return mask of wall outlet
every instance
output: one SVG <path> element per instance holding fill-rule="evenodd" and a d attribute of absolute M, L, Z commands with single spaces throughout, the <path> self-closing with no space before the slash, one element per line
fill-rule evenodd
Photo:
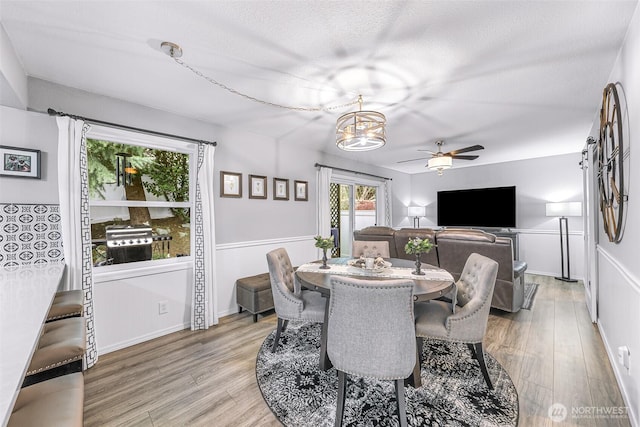
<path fill-rule="evenodd" d="M 630 365 L 629 367 L 630 352 L 629 348 L 626 346 L 622 346 L 618 347 L 618 360 L 621 365 L 625 367 L 625 368 L 629 373 Z"/>
<path fill-rule="evenodd" d="M 164 314 L 168 313 L 168 301 L 162 301 L 158 303 L 158 308 L 159 314 Z"/>

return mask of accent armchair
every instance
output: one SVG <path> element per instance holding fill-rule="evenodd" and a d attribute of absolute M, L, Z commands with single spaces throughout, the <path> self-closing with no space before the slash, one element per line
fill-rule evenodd
<path fill-rule="evenodd" d="M 300 285 L 295 279 L 293 267 L 287 252 L 283 247 L 267 253 L 267 258 L 275 311 L 278 319 L 276 335 L 271 352 L 276 352 L 280 336 L 285 330 L 289 320 L 296 320 L 323 323 L 325 310 L 326 302 L 320 293 L 314 291 L 302 290 Z"/>
<path fill-rule="evenodd" d="M 416 332 L 418 354 L 422 354 L 423 338 L 432 338 L 455 342 L 466 343 L 473 355 L 478 361 L 484 378 L 489 389 L 494 389 L 486 367 L 482 342 L 485 335 L 490 307 L 498 269 L 498 262 L 473 252 L 467 259 L 457 284 L 457 308 L 446 302 L 438 301 L 420 302 L 415 304 Z"/>

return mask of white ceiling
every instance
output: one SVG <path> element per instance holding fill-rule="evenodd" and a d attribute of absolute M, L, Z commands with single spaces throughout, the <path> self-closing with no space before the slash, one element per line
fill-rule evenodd
<path fill-rule="evenodd" d="M 397 164 L 402 160 L 426 156 L 418 148 L 435 149 L 434 141 L 444 138 L 446 151 L 476 144 L 486 146 L 476 161 L 454 160 L 454 168 L 581 151 L 591 127 L 606 83 L 638 0 L 568 1 L 268 1 L 0 1 L 0 20 L 28 76 L 264 135 L 286 143 L 309 144 L 325 152 L 410 173 L 424 172 L 426 160 Z M 364 95 L 364 109 L 381 111 L 388 119 L 386 147 L 366 153 L 343 153 L 335 147 L 335 122 L 338 116 L 358 107 L 316 112 L 286 110 L 250 101 L 205 81 L 179 65 L 160 50 L 161 41 L 174 41 L 184 49 L 183 60 L 222 84 L 253 97 L 273 103 L 306 107 L 340 105 Z"/>

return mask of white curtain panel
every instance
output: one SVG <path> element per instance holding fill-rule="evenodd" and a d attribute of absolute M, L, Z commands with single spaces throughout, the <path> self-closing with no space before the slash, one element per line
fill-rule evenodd
<path fill-rule="evenodd" d="M 63 280 L 63 289 L 68 290 L 82 289 L 84 294 L 84 315 L 86 322 L 86 336 L 87 344 L 84 359 L 84 369 L 94 366 L 98 358 L 92 297 L 93 293 L 91 240 L 86 142 L 86 133 L 91 127 L 80 120 L 75 120 L 68 117 L 57 117 L 58 133 L 58 183 L 63 240 L 63 246 L 66 270 Z"/>
<path fill-rule="evenodd" d="M 385 225 L 392 228 L 392 221 L 391 198 L 391 186 L 389 180 L 385 180 L 383 186 L 384 190 L 385 216 Z"/>
<path fill-rule="evenodd" d="M 214 205 L 214 162 L 215 146 L 208 144 L 199 144 L 198 153 L 198 163 L 196 187 L 195 216 L 195 231 L 194 280 L 192 303 L 191 330 L 198 330 L 206 329 L 210 326 L 218 323 L 218 315 L 215 307 L 216 295 L 216 251 Z"/>
<path fill-rule="evenodd" d="M 323 237 L 329 237 L 331 234 L 331 221 L 330 198 L 330 188 L 332 169 L 325 167 L 321 167 L 318 173 L 318 234 Z M 331 251 L 327 251 L 327 255 L 331 256 Z"/>

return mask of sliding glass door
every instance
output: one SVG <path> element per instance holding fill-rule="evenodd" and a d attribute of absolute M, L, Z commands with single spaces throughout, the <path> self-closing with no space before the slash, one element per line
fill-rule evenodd
<path fill-rule="evenodd" d="M 332 182 L 331 187 L 330 196 L 332 231 L 339 239 L 339 246 L 332 255 L 346 257 L 351 256 L 353 231 L 361 229 L 365 227 L 377 225 L 380 212 L 378 200 L 379 190 L 379 186 L 347 182 L 339 182 L 342 180 L 336 179 L 337 182 Z"/>

